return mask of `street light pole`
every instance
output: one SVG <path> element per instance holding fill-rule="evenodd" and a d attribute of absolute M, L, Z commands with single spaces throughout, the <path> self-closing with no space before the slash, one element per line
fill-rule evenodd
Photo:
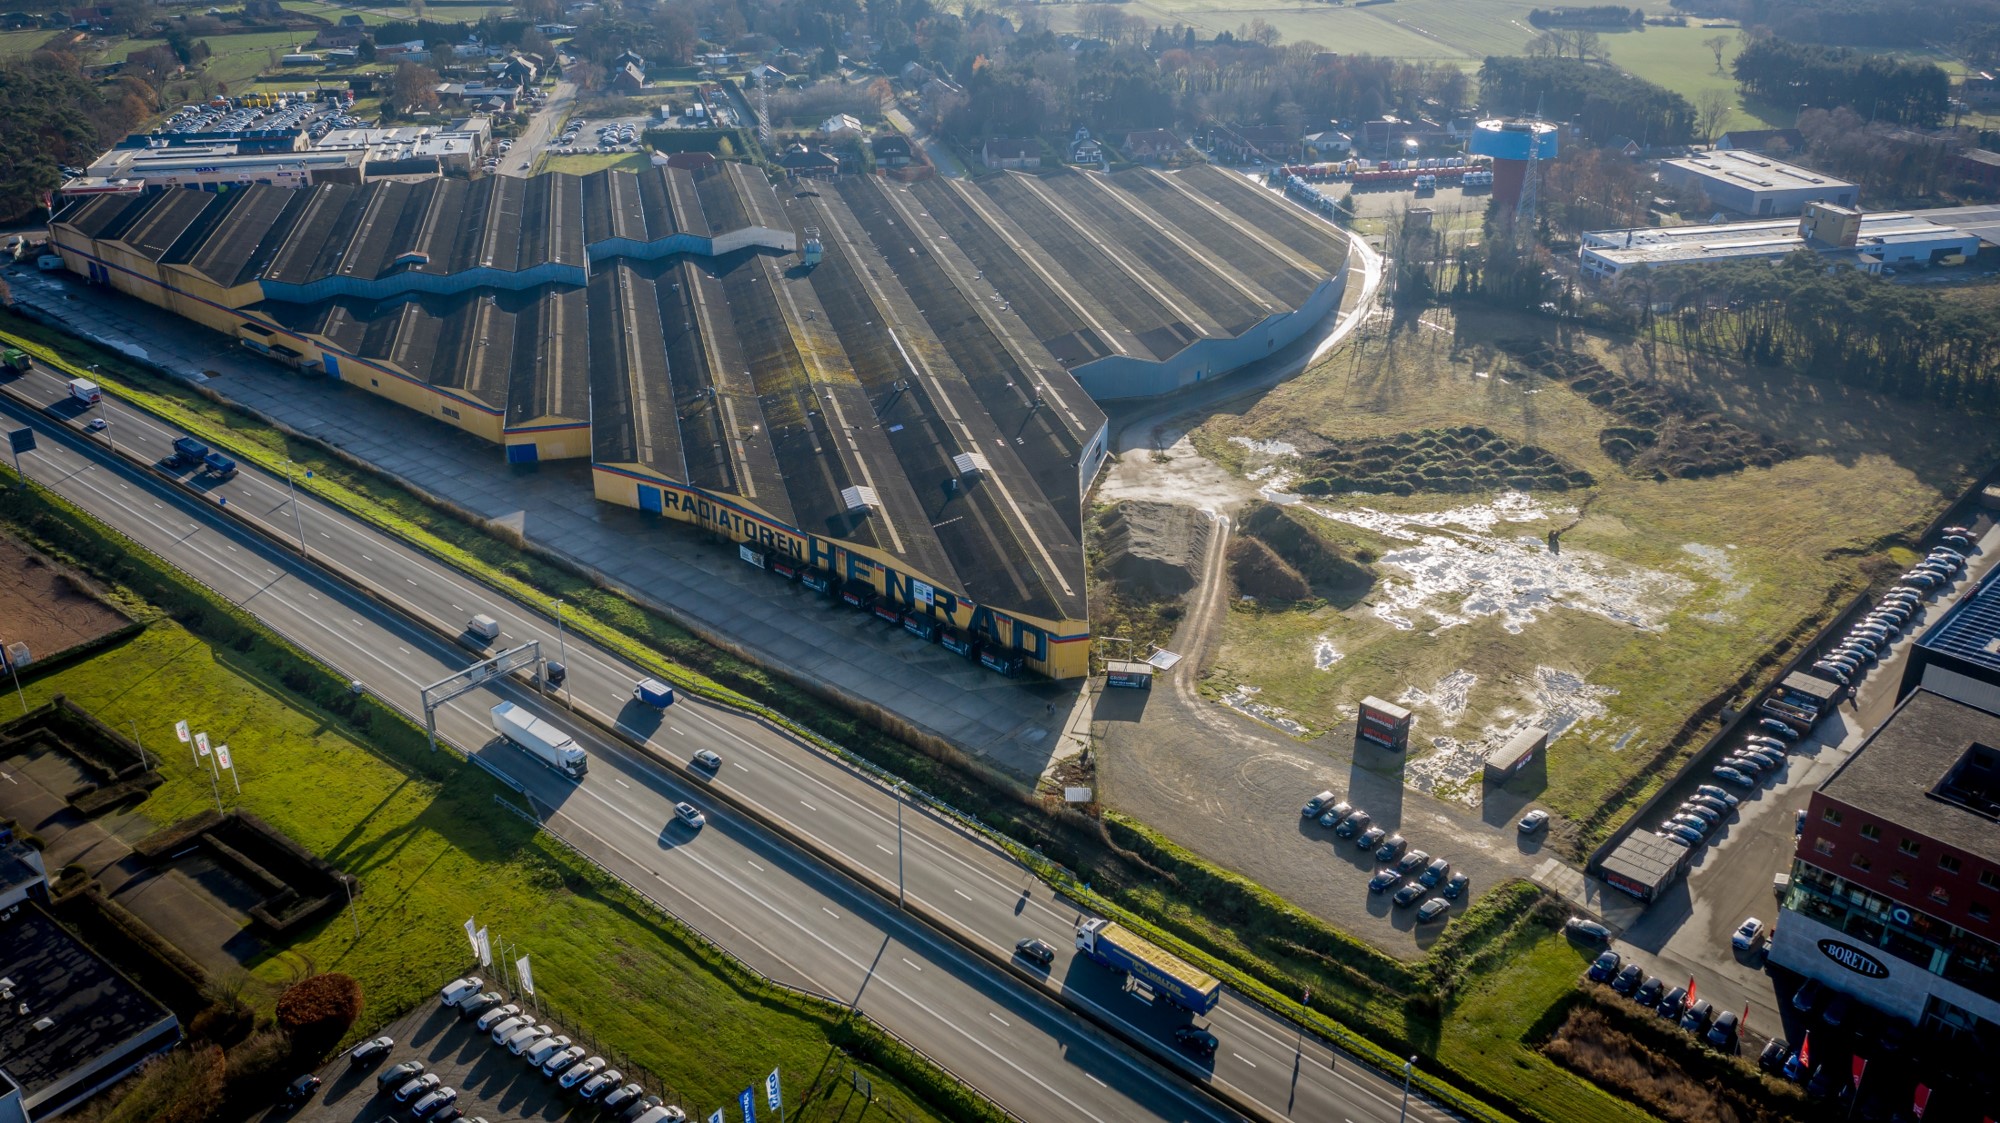
<path fill-rule="evenodd" d="M 302 517 L 293 479 L 293 462 L 288 459 L 285 463 L 288 489 L 288 497 L 295 516 L 295 526 L 302 558 L 308 557 L 306 542 L 303 535 L 302 522 Z"/>
<path fill-rule="evenodd" d="M 28 711 L 18 675 L 18 667 L 15 660 L 4 653 L 4 643 L 0 641 L 0 658 L 4 658 L 12 676 L 17 693 L 17 699 L 20 703 L 24 716 Z"/>
<path fill-rule="evenodd" d="M 1399 1123 L 1406 1123 L 1409 1091 L 1412 1074 L 1412 1066 L 1417 1061 L 1417 1056 L 1411 1056 L 1404 1064 L 1403 1069 L 1405 1080 L 1399 1117 Z"/>
<path fill-rule="evenodd" d="M 905 906 L 903 809 L 905 801 L 904 787 L 900 784 L 897 788 L 897 828 L 898 896 L 899 910 Z"/>
<path fill-rule="evenodd" d="M 100 389 L 97 403 L 100 419 L 104 424 L 104 431 L 110 451 L 116 456 L 115 440 L 112 434 L 108 411 L 104 398 Z M 94 377 L 98 370 L 98 364 L 90 364 L 87 369 Z"/>
<path fill-rule="evenodd" d="M 354 938 L 357 943 L 361 937 L 361 932 L 358 920 L 358 915 L 352 894 L 352 877 L 342 877 L 341 880 L 347 895 L 348 910 L 354 927 Z"/>
<path fill-rule="evenodd" d="M 552 606 L 558 627 L 559 645 L 559 657 L 565 672 L 564 685 L 567 681 L 566 674 L 567 670 L 566 637 L 562 610 L 564 606 L 564 600 L 557 599 L 552 602 Z"/>

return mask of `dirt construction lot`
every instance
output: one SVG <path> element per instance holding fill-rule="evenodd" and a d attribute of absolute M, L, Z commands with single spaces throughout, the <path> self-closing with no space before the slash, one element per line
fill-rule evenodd
<path fill-rule="evenodd" d="M 124 617 L 88 593 L 53 562 L 6 537 L 0 535 L 0 644 L 26 643 L 34 659 L 46 659 L 78 645 L 102 637 L 127 624 Z"/>

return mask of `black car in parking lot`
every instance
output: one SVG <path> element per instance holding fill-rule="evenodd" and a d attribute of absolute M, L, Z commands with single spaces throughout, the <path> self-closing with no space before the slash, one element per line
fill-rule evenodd
<path fill-rule="evenodd" d="M 1621 956 L 1617 951 L 1607 950 L 1599 955 L 1587 971 L 1587 976 L 1591 981 L 1608 982 L 1620 968 Z"/>
<path fill-rule="evenodd" d="M 1613 991 L 1622 995 L 1631 995 L 1641 984 L 1643 977 L 1643 970 L 1638 964 L 1632 963 L 1623 967 L 1611 981 Z"/>
<path fill-rule="evenodd" d="M 1391 869 L 1385 869 L 1376 873 L 1370 880 L 1368 887 L 1372 894 L 1381 894 L 1398 885 L 1403 880 L 1402 875 Z"/>
<path fill-rule="evenodd" d="M 1396 860 L 1408 850 L 1408 841 L 1399 834 L 1390 836 L 1381 842 L 1374 855 L 1374 860 L 1379 863 L 1385 863 Z"/>
<path fill-rule="evenodd" d="M 1448 875 L 1450 871 L 1450 863 L 1445 859 L 1440 857 L 1432 860 L 1418 876 L 1417 882 L 1425 888 L 1433 888 L 1439 885 Z"/>
<path fill-rule="evenodd" d="M 1657 1005 L 1665 988 L 1662 980 L 1657 975 L 1646 979 L 1631 995 L 1632 999 L 1641 1006 L 1651 1008 Z"/>
<path fill-rule="evenodd" d="M 1679 1020 L 1687 997 L 1687 987 L 1676 986 L 1655 1006 L 1655 1013 L 1661 1018 L 1667 1020 Z"/>
<path fill-rule="evenodd" d="M 1397 891 L 1393 898 L 1394 905 L 1399 908 L 1407 907 L 1416 903 L 1422 899 L 1428 888 L 1416 882 L 1411 882 Z"/>

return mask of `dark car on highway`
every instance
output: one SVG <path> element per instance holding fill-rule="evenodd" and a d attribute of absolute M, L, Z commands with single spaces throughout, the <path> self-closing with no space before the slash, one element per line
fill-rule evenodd
<path fill-rule="evenodd" d="M 1195 1026 L 1183 1026 L 1173 1030 L 1173 1039 L 1180 1045 L 1191 1052 L 1204 1056 L 1211 1056 L 1215 1053 L 1219 1043 L 1218 1038 L 1211 1031 Z"/>
<path fill-rule="evenodd" d="M 1017 942 L 1015 949 L 1017 955 L 1037 963 L 1045 968 L 1051 966 L 1055 953 L 1055 948 L 1045 940 L 1034 938 L 1025 938 Z"/>

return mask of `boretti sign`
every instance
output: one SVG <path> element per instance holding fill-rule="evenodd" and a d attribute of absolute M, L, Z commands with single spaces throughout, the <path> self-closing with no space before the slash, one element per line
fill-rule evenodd
<path fill-rule="evenodd" d="M 1827 938 L 1818 940 L 1817 945 L 1822 954 L 1847 970 L 1871 979 L 1885 978 L 1889 973 L 1887 967 L 1870 954 L 1839 940 Z"/>

